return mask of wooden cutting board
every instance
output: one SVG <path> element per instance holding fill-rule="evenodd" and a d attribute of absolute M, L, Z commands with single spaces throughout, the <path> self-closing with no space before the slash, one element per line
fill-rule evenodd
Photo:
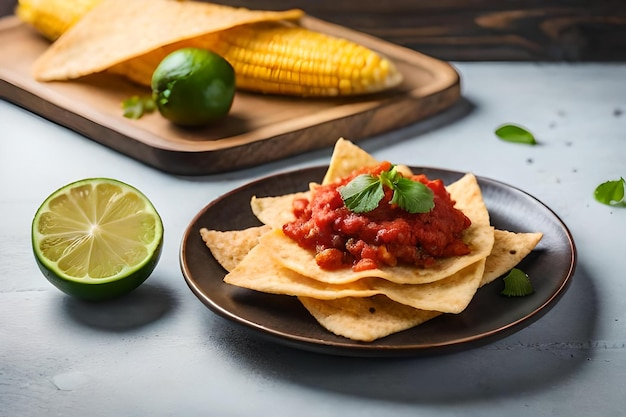
<path fill-rule="evenodd" d="M 303 25 L 312 29 L 358 42 L 385 55 L 394 61 L 404 76 L 404 82 L 397 89 L 381 94 L 350 98 L 317 99 L 284 97 L 238 92 L 229 117 L 215 125 L 198 129 L 185 129 L 174 126 L 156 112 L 135 120 L 124 118 L 120 106 L 124 99 L 136 94 L 148 94 L 149 90 L 110 74 L 93 75 L 77 81 L 41 83 L 31 77 L 31 65 L 50 44 L 14 16 L 0 19 L 0 97 L 80 133 L 86 137 L 165 172 L 182 175 L 200 175 L 222 172 L 257 165 L 300 153 L 332 146 L 340 136 L 355 141 L 414 123 L 449 107 L 460 98 L 460 79 L 454 68 L 446 63 L 394 44 L 307 16 L 303 20 Z"/>

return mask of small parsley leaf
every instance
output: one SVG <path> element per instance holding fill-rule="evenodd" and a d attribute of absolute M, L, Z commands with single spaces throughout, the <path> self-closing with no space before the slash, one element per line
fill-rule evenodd
<path fill-rule="evenodd" d="M 398 173 L 394 165 L 390 170 L 383 172 L 377 176 L 369 174 L 363 174 L 356 177 L 343 187 L 338 190 L 346 207 L 356 213 L 362 213 L 374 210 L 384 197 L 384 186 L 394 191 L 390 204 L 396 204 L 402 209 L 412 214 L 429 212 L 434 206 L 434 192 L 424 184 L 404 177 Z"/>
<path fill-rule="evenodd" d="M 533 145 L 537 144 L 536 140 L 534 136 L 531 132 L 524 128 L 518 125 L 510 124 L 504 124 L 499 127 L 495 130 L 495 134 L 501 139 L 510 142 L 519 143 Z"/>
<path fill-rule="evenodd" d="M 434 202 L 432 190 L 422 183 L 411 180 L 407 178 L 401 177 L 396 181 L 394 183 L 395 191 L 392 198 L 391 203 L 397 205 L 409 213 L 424 213 L 428 212 L 434 208 Z"/>
<path fill-rule="evenodd" d="M 620 179 L 612 181 L 607 181 L 601 184 L 595 189 L 594 194 L 595 199 L 602 204 L 611 205 L 622 205 L 626 206 L 626 201 L 624 201 L 626 182 L 622 176 Z"/>
<path fill-rule="evenodd" d="M 144 114 L 153 112 L 156 108 L 156 104 L 151 96 L 133 96 L 129 98 L 122 101 L 122 105 L 123 113 L 124 117 L 132 119 L 137 119 L 141 118 Z"/>
<path fill-rule="evenodd" d="M 502 295 L 512 297 L 526 296 L 532 294 L 534 291 L 530 280 L 527 274 L 525 274 L 521 269 L 513 268 L 508 275 L 503 278 L 504 282 L 504 288 L 501 292 Z"/>
<path fill-rule="evenodd" d="M 346 206 L 352 211 L 356 213 L 361 213 L 371 211 L 375 209 L 384 196 L 384 191 L 380 179 L 368 174 L 363 174 L 356 177 L 345 186 L 340 189 L 341 196 Z"/>

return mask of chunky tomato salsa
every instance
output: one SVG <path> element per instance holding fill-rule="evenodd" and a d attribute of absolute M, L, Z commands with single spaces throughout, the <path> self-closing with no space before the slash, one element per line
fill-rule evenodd
<path fill-rule="evenodd" d="M 339 190 L 361 173 L 376 175 L 390 167 L 387 161 L 375 167 L 365 168 L 337 182 L 315 188 L 310 199 L 297 199 L 292 203 L 296 220 L 283 225 L 283 232 L 301 246 L 315 251 L 317 265 L 328 270 L 350 267 L 355 271 L 359 271 L 400 264 L 407 264 L 419 267 L 427 267 L 435 262 L 437 258 L 468 254 L 471 250 L 462 240 L 462 232 L 471 225 L 471 220 L 455 207 L 442 181 L 438 179 L 432 180 L 423 175 L 414 175 L 410 179 L 421 182 L 433 191 L 434 207 L 429 212 L 412 214 L 389 202 L 392 198 L 392 190 L 385 188 L 384 196 L 376 208 L 366 213 L 355 213 L 347 208 L 340 194 Z"/>

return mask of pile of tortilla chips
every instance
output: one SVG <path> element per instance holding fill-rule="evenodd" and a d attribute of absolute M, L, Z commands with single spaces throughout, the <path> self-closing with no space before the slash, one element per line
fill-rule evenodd
<path fill-rule="evenodd" d="M 537 244 L 542 237 L 542 233 L 518 233 L 496 230 L 490 225 L 489 216 L 476 178 L 470 173 L 446 187 L 457 207 L 471 219 L 472 224 L 464 233 L 463 239 L 471 249 L 470 254 L 440 259 L 433 267 L 421 268 L 405 265 L 355 272 L 349 268 L 331 271 L 322 269 L 315 262 L 314 253 L 303 248 L 282 233 L 282 225 L 294 218 L 291 208 L 293 199 L 305 196 L 311 191 L 273 197 L 252 198 L 251 209 L 264 225 L 239 231 L 220 231 L 200 229 L 201 236 L 215 258 L 228 272 L 224 279 L 226 283 L 258 291 L 295 296 L 321 325 L 333 333 L 354 340 L 368 342 L 416 326 L 443 313 L 458 314 L 466 308 L 479 288 L 497 278 L 519 263 Z M 378 164 L 377 160 L 347 140 L 340 139 L 335 146 L 330 165 L 322 184 L 330 183 L 349 174 L 355 169 Z"/>

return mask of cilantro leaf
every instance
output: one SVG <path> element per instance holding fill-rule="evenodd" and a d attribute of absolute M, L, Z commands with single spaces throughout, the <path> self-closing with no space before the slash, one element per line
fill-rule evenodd
<path fill-rule="evenodd" d="M 151 96 L 146 96 L 142 97 L 138 96 L 133 96 L 122 101 L 122 105 L 123 113 L 124 117 L 132 119 L 138 119 L 142 117 L 145 113 L 150 113 L 154 111 L 156 107 L 156 104 Z"/>
<path fill-rule="evenodd" d="M 396 204 L 401 208 L 410 213 L 424 213 L 428 212 L 434 208 L 433 191 L 424 184 L 404 177 L 400 177 L 394 184 L 395 191 L 392 198 L 391 203 Z"/>
<path fill-rule="evenodd" d="M 526 144 L 533 145 L 537 144 L 536 140 L 533 134 L 526 129 L 520 126 L 512 124 L 504 124 L 499 127 L 495 130 L 495 134 L 501 139 L 509 142 L 520 143 Z"/>
<path fill-rule="evenodd" d="M 595 189 L 594 194 L 595 199 L 602 204 L 611 205 L 622 205 L 626 206 L 626 201 L 624 201 L 626 182 L 622 176 L 619 180 L 607 181 L 601 184 Z"/>
<path fill-rule="evenodd" d="M 383 186 L 379 178 L 373 176 L 368 174 L 363 174 L 356 177 L 351 181 L 339 190 L 341 196 L 347 208 L 356 213 L 361 213 L 371 211 L 375 209 L 384 196 Z"/>
<path fill-rule="evenodd" d="M 527 274 L 525 274 L 521 269 L 513 268 L 508 275 L 503 278 L 504 282 L 504 288 L 501 292 L 502 295 L 512 297 L 516 297 L 529 295 L 534 292 L 531 282 Z"/>
<path fill-rule="evenodd" d="M 434 206 L 434 195 L 431 189 L 424 184 L 404 177 L 398 173 L 394 165 L 390 170 L 382 172 L 377 177 L 370 174 L 363 174 L 356 177 L 343 187 L 338 190 L 346 207 L 356 213 L 362 213 L 374 210 L 384 197 L 384 186 L 394 191 L 390 204 L 396 204 L 402 209 L 412 214 L 429 212 Z"/>

